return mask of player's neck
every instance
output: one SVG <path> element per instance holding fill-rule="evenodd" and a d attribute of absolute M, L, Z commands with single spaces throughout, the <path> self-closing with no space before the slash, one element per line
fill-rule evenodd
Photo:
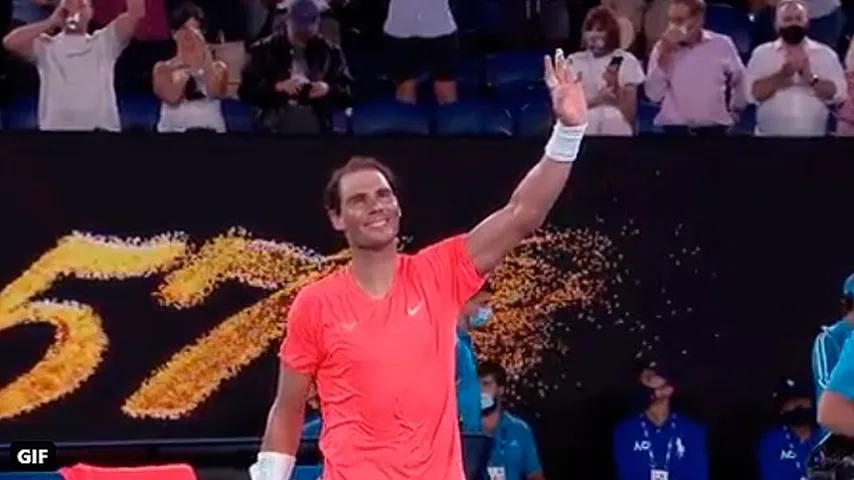
<path fill-rule="evenodd" d="M 655 403 L 648 408 L 645 413 L 647 418 L 656 426 L 661 427 L 667 420 L 670 414 L 670 408 L 669 401 L 661 401 Z"/>
<path fill-rule="evenodd" d="M 393 246 L 379 250 L 354 249 L 351 266 L 351 274 L 358 285 L 368 296 L 379 298 L 384 297 L 389 291 L 393 283 L 397 262 L 397 249 Z"/>
<path fill-rule="evenodd" d="M 497 428 L 499 422 L 501 417 L 501 410 L 502 409 L 498 408 L 487 415 L 483 416 L 482 421 L 483 428 L 486 433 L 490 434 L 494 433 Z"/>

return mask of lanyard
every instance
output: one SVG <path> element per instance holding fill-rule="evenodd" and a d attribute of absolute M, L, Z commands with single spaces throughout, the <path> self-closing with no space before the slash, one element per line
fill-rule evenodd
<path fill-rule="evenodd" d="M 802 466 L 801 460 L 798 452 L 795 447 L 789 427 L 784 427 L 783 429 L 787 440 L 789 449 L 795 457 L 795 467 L 799 474 L 803 475 L 804 472 Z"/>
<path fill-rule="evenodd" d="M 654 470 L 657 469 L 657 464 L 652 441 L 650 438 L 649 432 L 644 414 L 640 414 L 640 422 L 643 434 L 645 440 L 649 442 L 649 447 L 648 452 L 650 465 L 650 469 Z M 676 413 L 671 414 L 670 425 L 670 436 L 668 440 L 663 468 L 666 472 L 668 468 L 671 458 L 674 437 L 676 430 Z"/>

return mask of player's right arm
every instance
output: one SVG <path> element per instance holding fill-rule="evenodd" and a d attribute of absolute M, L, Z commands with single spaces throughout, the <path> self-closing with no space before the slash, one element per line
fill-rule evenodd
<path fill-rule="evenodd" d="M 322 357 L 318 304 L 315 298 L 303 290 L 295 298 L 288 313 L 287 332 L 279 355 L 281 360 L 276 396 L 269 413 L 261 448 L 256 463 L 250 467 L 251 480 L 289 480 L 295 465 L 304 421 L 304 411 L 310 387 Z"/>

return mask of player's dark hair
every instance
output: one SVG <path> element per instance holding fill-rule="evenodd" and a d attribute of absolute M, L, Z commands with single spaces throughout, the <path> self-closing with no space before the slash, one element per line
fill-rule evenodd
<path fill-rule="evenodd" d="M 324 193 L 324 207 L 328 210 L 340 215 L 341 209 L 340 180 L 347 174 L 364 170 L 375 170 L 382 174 L 391 186 L 393 191 L 397 191 L 395 178 L 390 168 L 372 157 L 362 156 L 354 156 L 344 165 L 333 171 L 325 188 Z"/>
<path fill-rule="evenodd" d="M 504 367 L 499 363 L 492 361 L 483 361 L 478 366 L 478 374 L 479 378 L 489 377 L 489 376 L 493 377 L 496 382 L 499 386 L 505 386 L 507 382 L 507 373 Z"/>
<path fill-rule="evenodd" d="M 191 1 L 185 1 L 172 10 L 169 20 L 171 31 L 175 32 L 182 28 L 190 19 L 194 19 L 198 22 L 201 29 L 204 33 L 205 27 L 205 18 L 204 11 L 197 5 Z"/>

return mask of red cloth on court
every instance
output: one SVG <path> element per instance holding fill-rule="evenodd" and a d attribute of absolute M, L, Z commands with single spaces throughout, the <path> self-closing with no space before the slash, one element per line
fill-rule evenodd
<path fill-rule="evenodd" d="M 83 464 L 78 464 L 71 467 L 61 468 L 59 472 L 65 480 L 197 480 L 194 470 L 189 464 L 172 464 L 153 466 L 131 467 L 100 467 Z"/>

